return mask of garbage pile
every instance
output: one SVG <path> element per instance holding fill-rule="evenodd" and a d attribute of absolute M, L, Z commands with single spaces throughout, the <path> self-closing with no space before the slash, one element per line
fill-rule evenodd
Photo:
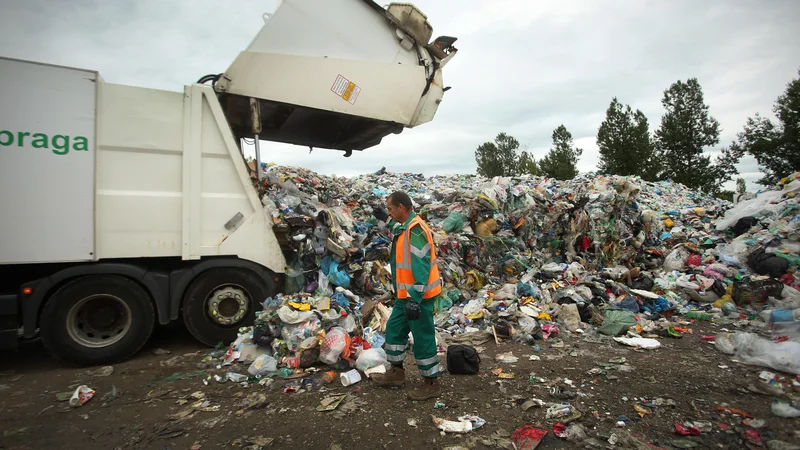
<path fill-rule="evenodd" d="M 794 271 L 800 260 L 798 236 L 800 172 L 785 180 L 777 187 L 736 205 L 670 182 L 650 183 L 635 177 L 583 175 L 568 181 L 529 177 L 487 179 L 472 175 L 438 176 L 378 172 L 353 178 L 327 177 L 302 168 L 271 166 L 265 176 L 262 201 L 284 249 L 289 267 L 284 294 L 266 299 L 253 327 L 247 328 L 229 348 L 224 362 L 247 361 L 251 376 L 301 376 L 319 362 L 344 372 L 356 367 L 367 374 L 384 366 L 383 333 L 394 301 L 388 261 L 391 238 L 383 209 L 388 195 L 398 189 L 411 195 L 417 212 L 432 227 L 444 288 L 434 305 L 440 350 L 450 343 L 508 339 L 533 345 L 572 336 L 647 349 L 659 348 L 659 338 L 680 338 L 691 321 L 709 321 L 746 330 L 751 338 L 732 335 L 716 342 L 725 351 L 741 355 L 768 351 L 773 357 L 752 359 L 774 369 L 800 374 L 800 293 Z M 774 332 L 787 338 L 778 343 L 759 336 Z"/>

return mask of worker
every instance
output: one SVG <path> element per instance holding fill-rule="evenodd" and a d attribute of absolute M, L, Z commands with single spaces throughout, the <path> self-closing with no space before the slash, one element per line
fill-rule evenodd
<path fill-rule="evenodd" d="M 388 225 L 393 234 L 390 260 L 396 299 L 391 315 L 387 323 L 384 348 L 391 367 L 386 374 L 377 374 L 373 377 L 380 385 L 401 387 L 405 381 L 404 363 L 409 330 L 413 337 L 414 356 L 423 381 L 419 387 L 407 393 L 410 400 L 426 400 L 437 396 L 441 392 L 437 376 L 440 371 L 434 327 L 434 300 L 441 292 L 441 281 L 437 264 L 435 246 L 430 228 L 413 210 L 411 199 L 406 193 L 397 191 L 387 197 L 387 211 L 392 220 Z"/>

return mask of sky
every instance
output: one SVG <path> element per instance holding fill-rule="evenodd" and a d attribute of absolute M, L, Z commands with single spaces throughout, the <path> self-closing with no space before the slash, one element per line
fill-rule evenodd
<path fill-rule="evenodd" d="M 350 176 L 386 168 L 390 171 L 435 174 L 475 173 L 474 149 L 503 131 L 515 137 L 539 160 L 550 149 L 552 130 L 563 123 L 573 135 L 577 146 L 584 150 L 577 168 L 583 172 L 595 170 L 599 155 L 595 137 L 612 97 L 645 113 L 654 132 L 664 112 L 660 102 L 664 92 L 674 81 L 697 77 L 702 86 L 710 112 L 721 124 L 720 144 L 708 151 L 713 155 L 735 138 L 748 117 L 758 112 L 773 119 L 772 104 L 800 70 L 800 0 L 669 0 L 530 0 L 418 0 L 413 3 L 427 15 L 436 35 L 458 36 L 459 53 L 443 70 L 444 84 L 451 87 L 432 122 L 386 137 L 381 144 L 345 158 L 338 152 L 262 142 L 262 161 L 306 167 L 321 173 Z M 205 74 L 224 72 L 240 51 L 244 50 L 263 25 L 262 13 L 274 12 L 279 0 L 237 0 L 226 2 L 207 0 L 4 0 L 0 6 L 0 55 L 95 70 L 108 82 L 179 91 Z M 753 182 L 761 177 L 755 160 L 747 156 L 737 166 L 750 191 L 761 188 Z"/>

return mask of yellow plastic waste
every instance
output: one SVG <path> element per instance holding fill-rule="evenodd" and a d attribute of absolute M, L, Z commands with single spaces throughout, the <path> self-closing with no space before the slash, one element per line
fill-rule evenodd
<path fill-rule="evenodd" d="M 720 308 L 726 303 L 734 303 L 733 298 L 728 294 L 721 296 L 717 301 L 716 300 L 713 304 L 713 308 Z"/>
<path fill-rule="evenodd" d="M 671 228 L 674 226 L 674 222 L 672 219 L 668 218 L 664 221 L 664 223 L 665 227 L 670 228 Z"/>
<path fill-rule="evenodd" d="M 330 298 L 328 297 L 324 297 L 317 299 L 316 304 L 315 306 L 317 310 L 323 311 L 331 309 L 330 308 Z"/>
<path fill-rule="evenodd" d="M 476 227 L 476 232 L 479 236 L 483 237 L 487 237 L 493 235 L 493 233 L 499 230 L 499 226 L 495 219 L 490 218 L 480 223 Z"/>
<path fill-rule="evenodd" d="M 310 311 L 311 307 L 311 305 L 309 304 L 293 302 L 288 302 L 287 304 L 292 307 L 300 311 Z"/>
<path fill-rule="evenodd" d="M 495 210 L 499 209 L 496 201 L 492 199 L 486 195 L 481 193 L 482 194 L 477 195 L 477 198 L 480 199 L 484 200 L 491 204 L 492 206 Z"/>
<path fill-rule="evenodd" d="M 479 290 L 483 288 L 484 284 L 484 278 L 480 275 L 473 269 L 466 273 L 467 278 L 467 282 L 470 283 L 475 290 Z"/>
<path fill-rule="evenodd" d="M 543 320 L 552 321 L 551 317 L 548 313 L 544 312 L 541 312 L 538 317 L 539 320 Z"/>

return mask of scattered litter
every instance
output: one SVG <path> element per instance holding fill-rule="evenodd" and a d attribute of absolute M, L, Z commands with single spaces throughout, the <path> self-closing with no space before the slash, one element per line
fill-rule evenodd
<path fill-rule="evenodd" d="M 549 431 L 546 429 L 538 428 L 531 425 L 524 425 L 513 432 L 511 440 L 516 450 L 534 450 Z"/>
<path fill-rule="evenodd" d="M 85 385 L 81 385 L 75 390 L 70 399 L 69 403 L 71 407 L 80 407 L 93 398 L 95 394 L 95 390 L 92 389 Z"/>
<path fill-rule="evenodd" d="M 614 337 L 613 339 L 617 342 L 621 343 L 625 345 L 638 348 L 649 349 L 655 349 L 660 347 L 661 345 L 659 341 L 655 339 L 638 337 Z"/>
<path fill-rule="evenodd" d="M 322 400 L 320 406 L 317 407 L 317 411 L 321 412 L 332 411 L 339 407 L 342 402 L 347 396 L 346 394 L 339 395 L 328 397 Z"/>
<path fill-rule="evenodd" d="M 97 377 L 106 377 L 112 375 L 114 372 L 114 367 L 112 366 L 104 366 L 94 371 L 90 372 L 90 376 Z"/>
<path fill-rule="evenodd" d="M 486 422 L 478 416 L 462 416 L 458 418 L 458 422 L 436 417 L 431 415 L 434 425 L 445 433 L 466 433 L 485 425 Z"/>
<path fill-rule="evenodd" d="M 122 396 L 122 392 L 114 385 L 112 385 L 112 390 L 106 393 L 102 396 L 101 401 L 105 404 L 110 402 L 121 397 Z"/>
<path fill-rule="evenodd" d="M 509 352 L 505 353 L 499 354 L 495 357 L 495 361 L 501 363 L 508 364 L 512 364 L 517 363 L 519 358 L 515 356 L 514 356 L 512 352 Z"/>

